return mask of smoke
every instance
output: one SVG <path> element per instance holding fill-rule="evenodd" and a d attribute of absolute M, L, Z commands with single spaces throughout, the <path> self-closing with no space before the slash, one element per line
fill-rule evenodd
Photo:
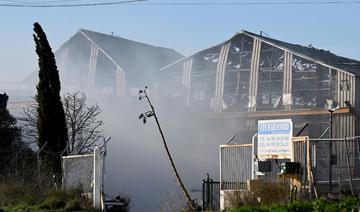
<path fill-rule="evenodd" d="M 138 95 L 129 96 L 124 98 L 116 98 L 108 96 L 91 95 L 87 92 L 87 105 L 98 104 L 102 110 L 101 117 L 104 123 L 104 135 L 111 138 L 107 146 L 105 181 L 105 194 L 113 197 L 120 193 L 128 194 L 131 201 L 132 211 L 158 211 L 166 205 L 171 205 L 181 200 L 164 199 L 164 194 L 171 193 L 181 193 L 164 148 L 158 128 L 153 117 L 149 118 L 145 124 L 138 118 L 141 113 L 151 110 L 145 99 L 139 102 Z M 150 97 L 154 106 L 175 164 L 182 179 L 192 198 L 201 203 L 201 195 L 202 181 L 208 172 L 214 180 L 219 180 L 219 145 L 225 143 L 231 135 L 235 133 L 239 125 L 238 121 L 234 121 L 213 119 L 199 113 L 191 112 L 182 105 L 177 106 L 171 103 L 170 99 L 162 98 L 154 92 L 150 86 Z M 183 206 L 183 201 L 178 203 Z"/>
<path fill-rule="evenodd" d="M 108 99 L 98 102 L 103 111 L 104 129 L 105 135 L 113 137 L 108 145 L 108 153 L 106 159 L 106 178 L 105 193 L 112 195 L 119 193 L 126 193 L 131 197 L 133 211 L 158 211 L 160 207 L 162 194 L 169 192 L 177 192 L 179 188 L 168 159 L 157 127 L 154 119 L 150 117 L 145 125 L 138 117 L 140 113 L 150 110 L 146 101 L 139 101 L 137 95 L 121 101 Z M 208 172 L 215 180 L 219 179 L 219 151 L 219 145 L 225 143 L 230 136 L 236 131 L 236 123 L 225 123 L 210 119 L 173 106 L 163 99 L 155 98 L 150 94 L 167 142 L 178 170 L 186 187 L 190 192 L 192 198 L 201 201 L 201 195 L 202 181 Z"/>
<path fill-rule="evenodd" d="M 142 54 L 141 58 L 134 56 L 131 61 L 125 61 L 129 67 L 133 66 L 138 69 L 135 76 L 129 70 L 125 70 L 126 76 L 126 98 L 114 98 L 115 92 L 116 67 L 100 52 L 96 69 L 95 87 L 91 93 L 86 90 L 88 83 L 87 75 L 89 70 L 90 47 L 82 43 L 79 53 L 69 51 L 67 60 L 63 60 L 61 52 L 57 53 L 57 62 L 60 72 L 63 93 L 71 91 L 84 91 L 89 105 L 97 103 L 102 110 L 101 117 L 104 123 L 104 135 L 112 138 L 107 146 L 108 152 L 106 158 L 105 195 L 114 196 L 122 192 L 130 196 L 132 211 L 159 211 L 164 203 L 164 194 L 181 192 L 177 183 L 164 148 L 162 140 L 153 117 L 149 118 L 146 124 L 138 119 L 138 115 L 151 109 L 145 100 L 139 101 L 138 90 L 144 88 L 139 86 L 149 85 L 149 95 L 153 103 L 175 164 L 182 179 L 192 198 L 201 203 L 201 195 L 202 181 L 208 172 L 214 180 L 219 180 L 219 145 L 223 144 L 237 131 L 240 120 L 218 119 L 210 118 L 200 113 L 192 112 L 184 107 L 185 103 L 172 104 L 171 99 L 162 97 L 162 85 L 169 84 L 166 78 L 155 67 L 163 67 L 166 62 L 162 61 L 155 62 L 150 53 Z M 126 49 L 127 53 L 139 51 L 138 47 L 133 49 L 128 45 Z M 82 42 L 81 39 L 72 41 L 76 45 Z M 144 58 L 143 55 L 149 55 L 149 58 Z"/>

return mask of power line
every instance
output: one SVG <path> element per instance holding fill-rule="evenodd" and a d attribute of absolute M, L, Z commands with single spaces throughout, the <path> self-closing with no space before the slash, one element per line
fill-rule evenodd
<path fill-rule="evenodd" d="M 170 6 L 228 6 L 247 5 L 311 5 L 321 5 L 328 4 L 326 5 L 335 4 L 360 4 L 360 1 L 309 1 L 289 1 L 285 2 L 149 2 L 141 4 L 142 5 L 149 5 Z"/>
<path fill-rule="evenodd" d="M 28 3 L 30 2 L 12 1 L 18 3 L 0 3 L 0 7 L 23 7 L 42 8 L 61 7 L 84 7 L 97 6 L 116 5 L 141 2 L 149 1 L 147 0 L 127 0 L 125 1 L 113 1 L 94 3 L 88 3 L 68 4 L 49 4 L 50 1 L 48 1 L 44 4 L 43 2 L 35 3 L 36 2 Z M 52 1 L 57 3 L 61 2 L 70 1 L 68 0 L 60 0 L 56 1 Z"/>
<path fill-rule="evenodd" d="M 54 0 L 38 1 L 34 1 L 30 2 L 28 1 L 12 0 L 0 0 L 0 2 L 6 2 L 8 4 L 12 3 L 15 4 L 25 4 L 23 5 L 30 4 L 46 4 L 57 3 L 74 2 L 78 2 L 83 0 Z"/>
<path fill-rule="evenodd" d="M 229 6 L 252 5 L 266 5 L 270 6 L 283 5 L 328 5 L 351 4 L 360 4 L 360 1 L 305 1 L 290 1 L 282 2 L 278 1 L 264 2 L 259 1 L 255 2 L 220 2 L 222 1 L 214 2 L 159 2 L 149 2 L 149 0 L 134 0 L 114 1 L 110 1 L 93 3 L 89 2 L 85 3 L 72 3 L 70 4 L 65 2 L 78 2 L 82 0 L 56 0 L 34 1 L 8 0 L 0 0 L 0 2 L 8 2 L 6 3 L 0 3 L 0 7 L 86 7 L 97 6 L 116 5 L 134 3 L 141 3 L 135 5 L 142 6 L 197 6 Z M 63 3 L 65 4 L 58 4 Z"/>

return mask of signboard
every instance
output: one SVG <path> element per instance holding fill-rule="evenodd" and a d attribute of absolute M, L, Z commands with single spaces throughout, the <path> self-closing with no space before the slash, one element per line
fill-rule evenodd
<path fill-rule="evenodd" d="M 261 159 L 277 158 L 282 159 L 291 159 L 292 153 L 292 144 L 293 124 L 291 119 L 281 119 L 277 120 L 258 120 L 258 158 Z"/>

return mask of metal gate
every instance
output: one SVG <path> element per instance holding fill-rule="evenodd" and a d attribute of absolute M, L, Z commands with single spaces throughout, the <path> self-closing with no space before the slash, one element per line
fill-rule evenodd
<path fill-rule="evenodd" d="M 203 180 L 202 189 L 203 211 L 214 210 L 219 210 L 220 208 L 220 182 L 218 181 L 212 181 L 214 180 L 210 178 L 208 174 L 207 173 L 207 178 Z"/>
<path fill-rule="evenodd" d="M 247 180 L 251 179 L 252 171 L 252 158 L 253 153 L 252 144 L 232 144 L 228 145 L 221 145 L 220 148 L 220 190 L 233 190 L 246 189 L 247 184 Z"/>

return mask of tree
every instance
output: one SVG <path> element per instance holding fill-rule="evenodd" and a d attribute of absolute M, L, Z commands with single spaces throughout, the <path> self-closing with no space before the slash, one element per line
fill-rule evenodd
<path fill-rule="evenodd" d="M 33 35 L 36 47 L 36 52 L 39 58 L 38 60 L 39 66 L 39 81 L 37 87 L 37 92 L 36 96 L 38 120 L 37 118 L 38 146 L 44 150 L 40 152 L 40 156 L 42 163 L 42 172 L 58 176 L 60 182 L 61 170 L 61 157 L 60 155 L 66 147 L 68 141 L 68 137 L 64 111 L 60 95 L 60 89 L 61 89 L 59 76 L 56 64 L 55 57 L 49 44 L 45 33 L 39 23 L 35 22 L 34 25 L 34 35 Z"/>
<path fill-rule="evenodd" d="M 20 142 L 20 130 L 16 125 L 16 119 L 11 115 L 7 109 L 0 109 L 0 175 L 3 176 L 10 173 L 13 168 L 10 164 L 12 164 L 10 162 L 14 153 L 19 150 Z"/>
<path fill-rule="evenodd" d="M 69 139 L 65 153 L 69 155 L 80 154 L 92 152 L 95 146 L 101 141 L 102 136 L 102 128 L 103 122 L 99 118 L 101 111 L 100 107 L 97 104 L 88 106 L 86 102 L 86 97 L 78 92 L 71 93 L 67 93 L 63 98 L 63 103 L 68 131 L 68 137 Z M 30 142 L 36 142 L 38 139 L 36 124 L 38 119 L 36 105 L 31 104 L 23 110 L 22 115 L 20 119 L 23 123 L 23 136 Z"/>
<path fill-rule="evenodd" d="M 102 132 L 101 127 L 103 122 L 97 118 L 101 114 L 101 110 L 98 105 L 87 106 L 86 102 L 86 98 L 84 95 L 80 97 L 78 91 L 73 93 L 69 93 L 65 96 L 64 100 L 66 120 L 69 131 L 69 142 L 67 150 L 69 154 L 80 154 L 92 151 L 102 136 Z"/>
<path fill-rule="evenodd" d="M 2 178 L 2 180 L 15 180 L 22 176 L 27 175 L 27 179 L 31 179 L 29 172 L 27 172 L 28 168 L 33 168 L 32 163 L 33 153 L 30 148 L 22 142 L 21 137 L 21 129 L 16 125 L 17 121 L 9 112 L 6 108 L 8 97 L 6 94 L 0 94 L 0 158 L 0 175 Z M 27 167 L 24 169 L 25 165 Z"/>
<path fill-rule="evenodd" d="M 140 114 L 139 119 L 142 119 L 144 124 L 146 123 L 147 118 L 154 117 L 160 133 L 163 143 L 166 152 L 172 168 L 175 176 L 179 184 L 181 189 L 186 197 L 188 206 L 190 211 L 192 211 L 196 209 L 196 205 L 195 204 L 191 198 L 188 191 L 187 190 L 181 179 L 176 167 L 173 159 L 170 153 L 169 149 L 159 122 L 156 114 L 155 109 L 151 102 L 146 90 L 147 90 L 148 86 L 145 86 L 145 88 L 141 90 L 139 90 L 139 100 L 146 99 L 151 109 L 151 110 L 144 113 Z"/>
<path fill-rule="evenodd" d="M 37 104 L 33 104 L 31 103 L 26 106 L 21 113 L 21 116 L 17 119 L 20 121 L 22 129 L 22 136 L 25 142 L 29 144 L 37 144 L 38 140 L 37 122 L 38 118 Z"/>

